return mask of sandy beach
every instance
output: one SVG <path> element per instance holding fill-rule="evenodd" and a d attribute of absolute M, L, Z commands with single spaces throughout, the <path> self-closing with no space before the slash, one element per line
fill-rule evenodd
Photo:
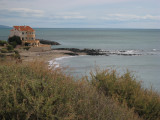
<path fill-rule="evenodd" d="M 47 64 L 48 64 L 48 61 L 53 60 L 56 58 L 58 58 L 68 56 L 72 56 L 65 53 L 73 53 L 73 52 L 66 50 L 53 50 L 41 52 L 35 52 L 24 50 L 22 50 L 20 51 L 19 52 L 21 56 L 22 61 L 25 62 L 30 62 L 34 60 L 43 61 Z M 84 55 L 87 53 L 76 53 L 79 55 Z"/>

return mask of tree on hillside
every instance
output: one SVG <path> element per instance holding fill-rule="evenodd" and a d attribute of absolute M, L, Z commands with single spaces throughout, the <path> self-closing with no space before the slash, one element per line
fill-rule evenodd
<path fill-rule="evenodd" d="M 14 37 L 9 37 L 8 39 L 8 43 L 12 45 L 14 48 L 18 45 L 21 45 L 22 43 L 22 42 L 19 36 L 12 36 Z"/>

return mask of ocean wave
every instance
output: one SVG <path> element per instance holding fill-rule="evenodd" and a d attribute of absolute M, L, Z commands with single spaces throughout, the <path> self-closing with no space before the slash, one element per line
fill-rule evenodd
<path fill-rule="evenodd" d="M 153 49 L 148 51 L 142 50 L 100 50 L 99 52 L 108 55 L 106 56 L 113 55 L 118 55 L 129 56 L 133 56 L 148 55 L 160 55 L 160 50 L 156 49 Z M 81 55 L 79 56 L 67 56 L 56 58 L 52 60 L 48 61 L 49 65 L 49 68 L 59 68 L 60 66 L 60 62 L 61 60 L 70 58 L 84 56 L 88 56 L 86 55 Z"/>
<path fill-rule="evenodd" d="M 160 49 L 152 49 L 152 52 L 160 52 Z"/>
<path fill-rule="evenodd" d="M 101 50 L 101 53 L 105 54 L 104 53 L 107 55 L 120 55 L 129 56 L 133 56 L 148 55 L 160 55 L 160 50 L 156 49 L 151 49 L 153 50 L 144 51 L 146 50 Z"/>
<path fill-rule="evenodd" d="M 59 63 L 53 60 L 49 60 L 51 61 L 48 61 L 49 65 L 48 63 L 49 69 L 54 68 L 58 68 L 60 66 Z"/>
<path fill-rule="evenodd" d="M 105 55 L 123 55 L 127 56 L 128 54 L 128 56 L 137 55 L 142 55 L 142 51 L 134 50 L 109 50 L 107 51 L 103 50 L 100 52 L 105 53 L 107 54 Z"/>
<path fill-rule="evenodd" d="M 48 61 L 49 65 L 48 64 L 49 68 L 54 68 L 55 69 L 60 67 L 60 65 L 59 61 L 62 61 L 60 60 L 71 58 L 76 57 L 78 56 L 64 56 L 66 57 L 62 57 L 56 58 L 52 60 Z M 83 54 L 83 56 L 84 56 L 84 55 Z"/>
<path fill-rule="evenodd" d="M 158 49 L 153 49 L 150 51 L 146 52 L 147 55 L 160 55 L 160 50 Z"/>

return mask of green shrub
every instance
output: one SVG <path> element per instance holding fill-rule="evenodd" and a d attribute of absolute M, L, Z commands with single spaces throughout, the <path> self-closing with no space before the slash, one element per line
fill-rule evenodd
<path fill-rule="evenodd" d="M 12 36 L 14 37 L 9 37 L 8 39 L 8 43 L 12 45 L 14 48 L 18 45 L 21 45 L 22 43 L 22 42 L 19 36 Z"/>
<path fill-rule="evenodd" d="M 7 45 L 7 49 L 8 51 L 12 51 L 13 50 L 13 46 L 11 45 Z"/>
<path fill-rule="evenodd" d="M 0 51 L 2 52 L 0 53 L 8 53 L 8 50 L 6 48 L 2 48 Z"/>
<path fill-rule="evenodd" d="M 8 45 L 8 42 L 3 40 L 0 40 L 0 46 L 4 46 L 5 44 Z"/>
<path fill-rule="evenodd" d="M 145 89 L 141 87 L 141 83 L 137 81 L 136 80 L 130 73 L 131 72 L 126 72 L 124 75 L 120 76 L 117 74 L 115 70 L 111 71 L 105 70 L 107 71 L 97 71 L 95 75 L 93 73 L 91 74 L 92 78 L 91 83 L 92 81 L 92 85 L 96 86 L 97 89 L 104 92 L 106 96 L 110 96 L 116 100 L 132 109 L 142 117 L 146 120 L 159 120 L 160 116 L 160 95 L 151 90 L 145 90 Z"/>
<path fill-rule="evenodd" d="M 28 47 L 23 47 L 23 49 L 28 51 L 31 47 L 30 47 L 26 46 Z"/>
<path fill-rule="evenodd" d="M 10 43 L 14 48 L 16 48 L 17 44 L 15 41 Z"/>
<path fill-rule="evenodd" d="M 15 54 L 19 54 L 20 53 L 16 50 L 14 50 Z"/>
<path fill-rule="evenodd" d="M 26 119 L 33 120 L 37 119 L 38 120 L 81 120 L 139 120 L 139 118 L 130 110 L 121 107 L 110 98 L 103 95 L 105 94 L 99 92 L 85 80 L 81 80 L 75 81 L 72 77 L 64 75 L 61 71 L 57 69 L 53 71 L 46 66 L 42 63 L 37 62 L 33 62 L 28 65 L 18 64 L 7 64 L 9 63 L 4 64 L 0 63 L 0 119 L 18 119 L 22 120 Z"/>

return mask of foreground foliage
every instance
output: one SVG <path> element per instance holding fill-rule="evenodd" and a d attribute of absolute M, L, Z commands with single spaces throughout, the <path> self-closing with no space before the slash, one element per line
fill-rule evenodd
<path fill-rule="evenodd" d="M 159 94 L 151 90 L 145 90 L 145 89 L 141 87 L 141 83 L 136 81 L 136 79 L 129 73 L 131 72 L 127 72 L 121 76 L 117 74 L 115 70 L 111 71 L 107 70 L 102 71 L 98 70 L 97 69 L 96 74 L 91 73 L 92 79 L 91 81 L 94 86 L 100 91 L 104 91 L 103 92 L 106 96 L 110 96 L 115 100 L 116 100 L 120 103 L 127 106 L 135 111 L 135 113 L 137 113 L 146 120 L 160 120 L 160 98 Z"/>
<path fill-rule="evenodd" d="M 0 119 L 9 120 L 13 119 L 20 120 L 47 120 L 45 119 L 52 120 L 60 120 L 58 119 L 67 120 L 139 120 L 136 114 L 131 110 L 121 106 L 112 100 L 111 98 L 107 97 L 102 93 L 97 91 L 97 89 L 85 80 L 81 80 L 75 81 L 72 77 L 64 75 L 62 71 L 58 70 L 48 70 L 48 68 L 41 63 L 34 62 L 27 65 L 19 64 L 8 63 L 4 63 L 0 62 Z"/>

